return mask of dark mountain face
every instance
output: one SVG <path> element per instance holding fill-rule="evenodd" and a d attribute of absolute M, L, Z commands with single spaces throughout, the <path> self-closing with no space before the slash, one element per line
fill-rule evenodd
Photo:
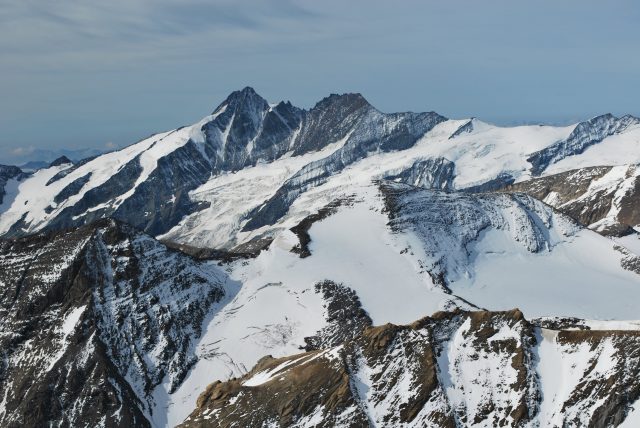
<path fill-rule="evenodd" d="M 6 194 L 6 190 L 5 188 L 8 181 L 14 178 L 18 177 L 23 173 L 21 169 L 15 166 L 0 165 L 0 206 L 4 201 L 4 197 Z"/>
<path fill-rule="evenodd" d="M 4 400 L 0 420 L 1 426 L 149 426 L 155 404 L 150 394 L 157 385 L 166 381 L 169 392 L 179 384 L 195 361 L 192 344 L 200 335 L 204 315 L 228 293 L 225 287 L 226 277 L 221 271 L 166 248 L 151 238 L 113 220 L 104 220 L 75 230 L 51 235 L 39 235 L 0 243 L 0 347 L 3 357 L 0 367 L 0 389 Z"/>
<path fill-rule="evenodd" d="M 202 209 L 208 205 L 190 201 L 188 194 L 215 176 L 225 172 L 232 172 L 261 163 L 274 161 L 289 153 L 295 157 L 320 150 L 331 144 L 347 139 L 344 147 L 330 157 L 306 165 L 280 189 L 274 199 L 255 211 L 246 226 L 248 231 L 266 224 L 271 224 L 283 215 L 296 195 L 305 189 L 319 184 L 352 163 L 376 151 L 402 150 L 412 146 L 421 135 L 446 119 L 434 113 L 420 113 L 383 114 L 377 111 L 359 94 L 331 95 L 309 110 L 302 110 L 284 101 L 272 107 L 251 88 L 247 88 L 234 92 L 193 132 L 203 137 L 191 137 L 188 141 L 158 159 L 157 166 L 148 177 L 142 179 L 143 170 L 140 157 L 135 157 L 114 171 L 111 177 L 98 186 L 86 192 L 79 201 L 65 208 L 47 224 L 45 230 L 59 230 L 88 224 L 101 218 L 111 217 L 126 222 L 153 235 L 160 235 L 168 231 L 186 216 Z M 80 191 L 90 177 L 83 176 L 55 195 L 55 204 L 64 206 L 66 200 Z M 5 236 L 22 236 L 29 227 L 29 223 L 18 221 Z M 159 148 L 180 131 L 179 129 L 170 133 L 153 144 Z M 53 182 L 65 176 L 83 163 L 54 176 Z M 128 192 L 133 192 L 121 203 L 114 203 L 117 197 Z M 58 160 L 54 165 L 61 165 L 65 160 Z"/>
<path fill-rule="evenodd" d="M 349 94 L 341 95 L 333 94 L 318 102 L 310 111 L 305 112 L 304 119 L 300 132 L 299 142 L 294 151 L 294 155 L 298 155 L 319 150 L 331 143 L 343 139 L 358 121 L 362 119 L 367 113 L 376 110 L 359 94 Z"/>
<path fill-rule="evenodd" d="M 51 162 L 49 166 L 59 166 L 65 164 L 71 164 L 74 162 L 64 155 L 60 157 Z"/>

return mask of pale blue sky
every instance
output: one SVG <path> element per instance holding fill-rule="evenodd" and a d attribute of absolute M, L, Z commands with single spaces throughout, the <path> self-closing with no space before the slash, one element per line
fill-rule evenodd
<path fill-rule="evenodd" d="M 270 101 L 287 100 L 306 108 L 330 93 L 360 92 L 381 111 L 433 110 L 452 118 L 476 116 L 488 121 L 506 124 L 529 122 L 569 123 L 607 112 L 640 115 L 640 8 L 638 1 L 542 0 L 528 2 L 500 0 L 395 1 L 369 0 L 278 1 L 274 0 L 215 1 L 195 0 L 58 0 L 2 0 L 0 10 L 0 164 L 22 159 L 11 154 L 43 149 L 123 146 L 154 132 L 192 123 L 209 112 L 232 91 L 250 85 Z"/>

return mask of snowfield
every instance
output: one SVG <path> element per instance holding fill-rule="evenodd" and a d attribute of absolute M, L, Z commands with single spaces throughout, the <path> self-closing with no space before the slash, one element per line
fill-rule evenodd
<path fill-rule="evenodd" d="M 597 320 L 640 319 L 635 302 L 640 296 L 638 274 L 620 269 L 621 254 L 613 249 L 614 242 L 589 230 L 578 228 L 560 215 L 545 227 L 549 246 L 533 253 L 523 246 L 524 234 L 516 241 L 508 228 L 485 231 L 468 246 L 467 277 L 461 276 L 448 285 L 453 294 L 448 294 L 441 285 L 435 284 L 425 268 L 429 259 L 425 254 L 424 240 L 429 238 L 412 231 L 391 231 L 382 196 L 377 185 L 353 184 L 349 192 L 359 195 L 358 199 L 311 227 L 310 257 L 301 258 L 290 250 L 297 244 L 297 237 L 288 230 L 281 231 L 269 248 L 253 260 L 234 262 L 228 269 L 230 277 L 243 285 L 231 303 L 210 320 L 198 347 L 199 361 L 179 389 L 172 395 L 168 404 L 168 425 L 180 422 L 193 410 L 197 397 L 206 384 L 216 379 L 224 380 L 244 374 L 264 355 L 282 357 L 297 353 L 304 344 L 304 337 L 311 336 L 325 325 L 322 300 L 313 290 L 313 284 L 326 279 L 341 283 L 356 291 L 364 308 L 377 326 L 387 323 L 405 324 L 438 311 L 455 307 L 470 309 L 476 306 L 494 310 L 507 310 L 518 307 L 530 317 L 548 316 L 575 316 Z M 638 328 L 636 323 L 606 324 L 604 328 Z M 445 209 L 437 214 L 446 224 L 449 211 Z M 317 188 L 319 201 L 327 189 Z M 516 230 L 518 216 L 510 218 Z M 505 217 L 515 214 L 506 210 Z"/>

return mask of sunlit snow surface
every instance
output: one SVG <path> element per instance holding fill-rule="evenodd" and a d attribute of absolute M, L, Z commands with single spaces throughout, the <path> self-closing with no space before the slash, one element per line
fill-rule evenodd
<path fill-rule="evenodd" d="M 451 285 L 453 292 L 484 308 L 496 310 L 518 307 L 529 317 L 557 315 L 601 319 L 639 319 L 640 313 L 636 299 L 640 298 L 640 278 L 637 274 L 620 268 L 620 254 L 615 251 L 611 240 L 584 229 L 572 237 L 560 242 L 549 252 L 531 254 L 517 248 L 498 233 L 486 234 L 474 249 L 475 259 L 473 267 L 475 272 L 474 278 L 460 280 Z"/>
<path fill-rule="evenodd" d="M 324 325 L 322 300 L 313 290 L 314 283 L 326 279 L 341 282 L 355 290 L 375 324 L 410 322 L 444 308 L 453 301 L 464 307 L 464 303 L 435 286 L 422 266 L 427 257 L 420 237 L 410 231 L 398 233 L 391 232 L 378 188 L 372 181 L 409 166 L 427 149 L 442 154 L 429 145 L 438 140 L 442 146 L 455 143 L 447 138 L 461 123 L 445 122 L 437 127 L 414 148 L 399 152 L 375 154 L 347 168 L 322 185 L 305 192 L 294 202 L 286 216 L 275 227 L 279 230 L 271 247 L 254 260 L 234 263 L 229 274 L 243 286 L 233 301 L 210 321 L 198 348 L 200 360 L 177 392 L 171 395 L 168 410 L 169 425 L 182 421 L 193 409 L 198 395 L 211 381 L 237 376 L 249 370 L 261 356 L 269 354 L 278 357 L 298 353 L 305 337 L 313 334 Z M 620 254 L 613 249 L 614 241 L 587 230 L 579 230 L 568 237 L 552 223 L 547 233 L 552 245 L 546 250 L 533 254 L 505 230 L 495 229 L 484 233 L 469 246 L 469 276 L 460 276 L 449 285 L 453 292 L 480 307 L 497 310 L 518 307 L 529 317 L 552 315 L 569 315 L 595 319 L 639 319 L 640 315 L 633 303 L 640 297 L 640 283 L 637 274 L 620 269 Z M 212 180 L 195 193 L 221 207 L 221 221 L 208 224 L 190 217 L 170 233 L 178 235 L 194 225 L 193 236 L 202 233 L 217 238 L 239 228 L 240 213 L 268 198 L 270 191 L 295 168 L 288 168 L 299 160 L 285 160 L 275 165 L 260 165 Z M 355 201 L 310 229 L 312 256 L 303 260 L 289 251 L 298 241 L 288 229 L 334 200 L 355 195 Z M 514 171 L 519 169 L 518 156 L 506 157 L 499 169 Z M 238 234 L 240 242 L 264 233 L 268 228 Z M 549 141 L 572 131 L 565 129 L 547 137 Z M 479 161 L 472 157 L 468 159 L 470 165 Z"/>
<path fill-rule="evenodd" d="M 640 426 L 640 402 L 636 402 L 633 407 L 632 411 L 628 414 L 624 421 L 619 425 L 619 428 L 636 428 Z"/>
<path fill-rule="evenodd" d="M 375 324 L 408 323 L 453 304 L 465 307 L 458 295 L 478 306 L 496 310 L 507 310 L 518 306 L 529 318 L 548 315 L 569 315 L 595 319 L 640 319 L 635 303 L 640 296 L 640 288 L 637 274 L 620 269 L 620 254 L 613 249 L 613 241 L 588 230 L 578 229 L 574 235 L 564 236 L 567 226 L 550 225 L 548 232 L 552 246 L 538 253 L 529 252 L 522 242 L 516 242 L 508 229 L 491 229 L 470 246 L 469 277 L 461 277 L 450 285 L 454 295 L 445 294 L 421 267 L 427 264 L 421 237 L 412 232 L 394 232 L 387 226 L 388 218 L 383 209 L 383 200 L 377 185 L 352 179 L 348 189 L 359 196 L 353 204 L 341 207 L 339 211 L 311 227 L 311 257 L 302 259 L 289 250 L 298 242 L 296 236 L 288 230 L 281 231 L 269 249 L 253 260 L 236 262 L 228 268 L 233 279 L 242 283 L 241 289 L 232 301 L 210 321 L 197 348 L 200 360 L 177 392 L 171 395 L 168 410 L 168 424 L 180 422 L 193 410 L 197 396 L 207 384 L 217 379 L 223 380 L 246 373 L 264 354 L 280 357 L 297 353 L 304 344 L 304 337 L 312 335 L 325 325 L 321 297 L 312 290 L 315 283 L 327 279 L 342 283 L 355 290 Z M 332 184 L 328 184 L 311 192 L 320 202 Z M 305 205 L 304 197 L 297 206 Z"/>
<path fill-rule="evenodd" d="M 322 297 L 314 292 L 315 283 L 327 279 L 343 283 L 357 292 L 364 307 L 376 324 L 389 322 L 408 323 L 440 309 L 453 298 L 434 287 L 427 274 L 419 275 L 410 255 L 400 253 L 411 237 L 393 235 L 386 226 L 386 215 L 381 212 L 382 202 L 374 185 L 361 189 L 362 201 L 346 208 L 312 227 L 311 257 L 303 259 L 289 250 L 297 243 L 295 235 L 289 231 L 283 231 L 267 251 L 248 263 L 237 261 L 229 275 L 242 283 L 242 288 L 231 303 L 211 320 L 198 347 L 200 360 L 177 392 L 172 394 L 168 412 L 168 421 L 170 425 L 183 420 L 194 408 L 196 399 L 206 385 L 216 379 L 225 379 L 245 373 L 265 354 L 280 357 L 297 353 L 304 344 L 304 337 L 311 336 L 325 325 Z"/>

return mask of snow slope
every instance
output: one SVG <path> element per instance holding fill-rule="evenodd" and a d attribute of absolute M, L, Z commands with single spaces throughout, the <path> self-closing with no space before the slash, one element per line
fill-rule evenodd
<path fill-rule="evenodd" d="M 567 157 L 551 165 L 545 170 L 543 175 L 549 175 L 574 169 L 606 165 L 617 165 L 636 164 L 640 163 L 640 124 L 636 124 L 627 129 L 622 133 L 609 136 L 605 138 L 600 142 L 587 148 L 580 156 Z"/>
<path fill-rule="evenodd" d="M 575 127 L 524 126 L 511 128 L 498 127 L 473 119 L 469 120 L 449 120 L 437 125 L 423 136 L 413 147 L 398 151 L 373 153 L 335 173 L 323 184 L 309 188 L 296 197 L 286 214 L 273 225 L 250 232 L 241 231 L 251 210 L 275 195 L 289 177 L 307 163 L 324 158 L 336 149 L 331 147 L 306 157 L 282 159 L 267 165 L 260 165 L 225 176 L 215 177 L 190 194 L 192 199 L 211 204 L 208 209 L 190 216 L 161 238 L 227 248 L 275 230 L 289 227 L 322 205 L 316 201 L 321 190 L 330 188 L 338 195 L 347 194 L 350 181 L 364 182 L 395 176 L 416 167 L 421 162 L 440 159 L 455 166 L 450 176 L 420 182 L 421 186 L 443 187 L 445 180 L 451 180 L 451 188 L 463 189 L 482 186 L 505 177 L 510 181 L 526 181 L 532 176 L 527 158 L 528 154 L 543 149 L 568 136 Z M 594 145 L 582 154 L 561 159 L 563 170 L 571 170 L 581 165 L 583 156 L 590 156 L 590 151 L 600 146 Z M 605 138 L 601 144 L 608 144 L 610 139 L 627 141 L 632 145 L 635 129 L 627 133 Z M 609 161 L 615 165 L 626 165 L 629 158 L 623 153 L 611 155 Z M 474 124 L 470 131 L 452 136 L 467 123 Z M 214 215 L 215 221 L 204 221 Z M 498 181 L 493 187 L 501 187 Z"/>
<path fill-rule="evenodd" d="M 203 380 L 226 379 L 243 375 L 265 354 L 281 357 L 296 353 L 304 344 L 304 339 L 326 325 L 322 298 L 313 292 L 314 283 L 327 279 L 343 284 L 355 291 L 374 324 L 406 323 L 437 311 L 456 307 L 473 308 L 471 304 L 496 310 L 506 310 L 517 306 L 533 316 L 551 315 L 584 316 L 596 319 L 639 319 L 640 315 L 633 303 L 640 295 L 638 275 L 620 268 L 621 254 L 614 250 L 612 241 L 593 232 L 582 228 L 540 203 L 530 201 L 531 207 L 521 211 L 526 201 L 514 202 L 503 195 L 499 211 L 492 211 L 494 225 L 468 242 L 465 258 L 455 256 L 455 242 L 463 235 L 459 230 L 449 236 L 424 234 L 424 229 L 389 227 L 384 196 L 377 185 L 357 181 L 352 174 L 349 186 L 341 189 L 346 193 L 359 195 L 353 201 L 338 208 L 337 212 L 310 226 L 310 257 L 301 258 L 290 250 L 298 243 L 295 235 L 287 229 L 280 231 L 270 247 L 253 260 L 236 262 L 228 267 L 230 277 L 243 284 L 233 301 L 212 318 L 197 348 L 200 359 L 181 387 L 171 396 L 168 406 L 169 424 L 183 420 L 194 407 L 199 392 L 204 389 Z M 453 280 L 445 282 L 454 294 L 448 294 L 442 283 L 434 283 L 429 271 L 433 243 L 443 244 L 454 257 L 449 265 Z M 293 205 L 290 221 L 304 215 L 308 206 L 306 196 L 321 206 L 328 194 L 335 196 L 332 181 L 311 191 Z M 454 211 L 460 210 L 460 201 L 434 209 L 427 201 L 412 196 L 411 201 L 422 212 L 430 212 L 444 224 L 452 224 Z M 431 194 L 436 192 L 404 186 L 410 192 Z M 468 197 L 474 206 L 482 206 L 472 194 Z M 537 220 L 528 229 L 522 227 L 532 218 Z M 496 206 L 491 199 L 485 209 Z"/>
<path fill-rule="evenodd" d="M 478 306 L 493 310 L 503 310 L 517 306 L 531 317 L 554 315 L 572 316 L 590 319 L 639 319 L 640 315 L 635 300 L 640 297 L 640 278 L 637 273 L 622 268 L 623 254 L 615 248 L 615 242 L 589 230 L 581 228 L 566 217 L 532 198 L 522 195 L 492 194 L 452 194 L 400 185 L 387 184 L 382 188 L 388 195 L 394 216 L 391 225 L 401 231 L 410 231 L 417 234 L 425 250 L 424 266 L 436 277 L 441 277 L 452 292 Z"/>
<path fill-rule="evenodd" d="M 359 190 L 361 201 L 342 208 L 336 213 L 311 228 L 311 257 L 302 258 L 290 251 L 297 242 L 296 236 L 287 230 L 280 233 L 269 249 L 250 262 L 237 262 L 230 269 L 230 277 L 242 283 L 242 288 L 231 303 L 210 321 L 205 334 L 197 347 L 200 359 L 181 387 L 172 395 L 168 410 L 168 424 L 180 422 L 193 410 L 197 397 L 204 387 L 203 380 L 226 379 L 244 374 L 264 355 L 285 356 L 294 353 L 304 345 L 304 337 L 312 336 L 326 324 L 322 298 L 314 292 L 314 284 L 327 279 L 341 283 L 356 291 L 364 308 L 376 323 L 393 322 L 403 323 L 447 307 L 457 300 L 434 285 L 427 275 L 419 273 L 412 257 L 401 253 L 411 238 L 393 235 L 386 225 L 386 215 L 382 212 L 382 201 L 375 186 L 370 185 Z M 466 307 L 465 303 L 457 301 L 460 306 Z"/>

